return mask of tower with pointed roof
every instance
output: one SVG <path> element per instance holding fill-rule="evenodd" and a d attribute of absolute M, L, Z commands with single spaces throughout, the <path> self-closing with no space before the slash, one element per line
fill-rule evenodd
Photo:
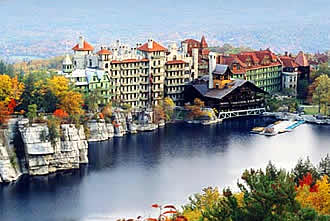
<path fill-rule="evenodd" d="M 65 74 L 71 74 L 73 70 L 73 64 L 69 55 L 67 53 L 62 63 L 62 72 Z"/>
<path fill-rule="evenodd" d="M 83 36 L 79 36 L 79 41 L 72 49 L 74 52 L 73 60 L 74 66 L 77 69 L 85 69 L 86 67 L 93 66 L 93 61 L 95 61 L 96 60 L 89 57 L 93 56 L 93 53 L 94 47 L 91 45 L 86 41 L 85 41 Z"/>
<path fill-rule="evenodd" d="M 207 48 L 208 48 L 208 45 L 205 39 L 204 35 L 203 34 L 201 41 L 201 48 L 204 48 L 202 49 Z"/>

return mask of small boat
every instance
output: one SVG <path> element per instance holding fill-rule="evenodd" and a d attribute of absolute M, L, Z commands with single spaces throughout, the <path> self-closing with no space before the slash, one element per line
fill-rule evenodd
<path fill-rule="evenodd" d="M 272 125 L 270 125 L 267 127 L 265 129 L 263 133 L 264 135 L 269 136 L 274 136 L 278 134 L 278 132 L 279 131 L 275 130 L 274 125 L 273 123 Z"/>
<path fill-rule="evenodd" d="M 252 133 L 260 134 L 260 133 L 264 131 L 264 127 L 256 127 L 252 129 L 251 132 Z"/>

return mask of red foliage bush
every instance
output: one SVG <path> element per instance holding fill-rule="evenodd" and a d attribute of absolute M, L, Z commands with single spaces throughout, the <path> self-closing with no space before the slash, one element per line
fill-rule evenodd
<path fill-rule="evenodd" d="M 99 117 L 100 119 L 104 119 L 104 117 L 103 113 L 99 113 Z"/>
<path fill-rule="evenodd" d="M 302 187 L 305 185 L 310 186 L 310 190 L 308 191 L 313 192 L 318 192 L 318 185 L 314 184 L 316 185 L 312 185 L 313 181 L 314 181 L 312 176 L 311 173 L 307 173 L 305 176 L 304 175 L 302 180 L 299 180 L 299 186 Z"/>
<path fill-rule="evenodd" d="M 14 110 L 16 106 L 16 102 L 13 98 L 9 103 L 10 104 L 6 105 L 5 102 L 0 102 L 0 125 L 8 124 L 7 123 L 9 118 L 9 114 L 10 115 L 14 113 Z"/>
<path fill-rule="evenodd" d="M 63 118 L 67 118 L 69 116 L 67 112 L 61 109 L 57 109 L 53 114 L 55 117 L 63 119 Z"/>

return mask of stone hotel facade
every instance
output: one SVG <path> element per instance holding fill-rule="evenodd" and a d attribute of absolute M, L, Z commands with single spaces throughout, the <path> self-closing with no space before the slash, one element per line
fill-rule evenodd
<path fill-rule="evenodd" d="M 113 100 L 122 104 L 128 104 L 134 108 L 144 108 L 159 104 L 162 99 L 167 96 L 173 99 L 176 105 L 184 105 L 183 93 L 185 84 L 198 77 L 198 53 L 190 55 L 187 47 L 177 48 L 176 44 L 172 44 L 167 48 L 150 39 L 144 44 L 138 44 L 133 49 L 117 41 L 114 45 L 107 47 L 103 47 L 96 53 L 94 53 L 94 47 L 80 36 L 79 43 L 72 48 L 74 52 L 72 61 L 68 54 L 64 59 L 62 73 L 74 83 L 77 88 L 86 93 L 91 93 L 97 89 L 102 95 L 103 99 L 101 103 L 106 104 Z"/>

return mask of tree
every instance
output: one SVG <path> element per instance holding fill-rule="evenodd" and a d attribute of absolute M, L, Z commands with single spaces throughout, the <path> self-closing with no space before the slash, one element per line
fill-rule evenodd
<path fill-rule="evenodd" d="M 14 69 L 13 65 L 9 64 L 7 64 L 1 60 L 0 61 L 0 73 L 3 74 L 10 75 L 8 76 L 13 77 L 15 76 Z"/>
<path fill-rule="evenodd" d="M 330 156 L 328 153 L 327 156 L 324 158 L 322 158 L 320 164 L 319 162 L 318 170 L 321 176 L 328 175 L 326 176 L 330 177 Z"/>
<path fill-rule="evenodd" d="M 54 113 L 53 114 L 54 116 L 61 119 L 68 118 L 69 116 L 67 112 L 61 109 L 56 109 Z"/>
<path fill-rule="evenodd" d="M 306 176 L 309 172 L 311 175 L 314 179 L 312 183 L 314 185 L 316 181 L 316 179 L 318 179 L 320 178 L 320 174 L 318 172 L 316 168 L 311 162 L 309 158 L 307 157 L 308 158 L 304 161 L 303 159 L 299 159 L 296 165 L 292 171 L 292 172 L 294 176 L 294 181 L 296 186 L 299 186 L 299 181 L 302 180 L 303 180 L 304 176 Z"/>
<path fill-rule="evenodd" d="M 313 102 L 319 105 L 319 113 L 322 113 L 326 115 L 328 114 L 328 105 L 330 102 L 330 78 L 326 75 L 321 75 L 320 77 L 316 78 L 315 82 L 316 84 L 317 85 L 313 94 Z"/>
<path fill-rule="evenodd" d="M 296 93 L 294 89 L 292 88 L 285 88 L 282 90 L 282 94 L 286 96 L 296 96 Z"/>
<path fill-rule="evenodd" d="M 32 104 L 36 104 L 38 107 L 46 112 L 51 113 L 55 111 L 58 100 L 56 96 L 51 92 L 47 86 L 48 81 L 53 75 L 45 71 L 34 71 L 24 75 L 23 81 L 25 86 L 24 91 L 22 95 L 22 101 L 18 108 L 20 110 L 28 110 L 28 105 Z"/>
<path fill-rule="evenodd" d="M 186 106 L 186 109 L 190 110 L 190 112 L 188 116 L 191 119 L 197 119 L 203 116 L 208 116 L 208 113 L 207 113 L 201 110 L 205 105 L 203 101 L 198 98 L 195 98 L 194 101 L 194 105 Z"/>
<path fill-rule="evenodd" d="M 111 122 L 112 112 L 112 104 L 110 103 L 108 104 L 103 108 L 102 113 L 104 117 L 105 121 L 110 123 Z"/>
<path fill-rule="evenodd" d="M 7 124 L 9 117 L 14 111 L 15 106 L 16 108 L 16 103 L 14 99 L 12 99 L 10 103 L 7 105 L 4 101 L 0 102 L 0 125 L 4 125 Z"/>
<path fill-rule="evenodd" d="M 171 120 L 172 116 L 174 112 L 175 103 L 173 101 L 170 97 L 167 97 L 164 99 L 163 106 L 166 117 L 167 122 L 168 121 Z"/>
<path fill-rule="evenodd" d="M 247 170 L 243 173 L 242 178 L 245 184 L 238 183 L 238 187 L 244 195 L 241 203 L 239 203 L 239 199 L 228 189 L 224 189 L 222 198 L 217 203 L 210 207 L 207 207 L 202 213 L 202 219 L 210 221 L 248 221 L 252 220 L 256 221 L 273 220 L 291 220 L 295 221 L 308 220 L 312 221 L 317 220 L 327 220 L 329 217 L 320 216 L 311 208 L 302 208 L 298 201 L 296 199 L 295 183 L 293 181 L 293 176 L 283 170 L 278 170 L 275 166 L 270 163 L 266 168 L 265 173 L 261 170 Z"/>
<path fill-rule="evenodd" d="M 48 79 L 47 84 L 47 86 L 52 93 L 58 98 L 64 96 L 64 95 L 69 89 L 69 80 L 63 76 L 54 76 L 50 79 Z"/>
<path fill-rule="evenodd" d="M 63 93 L 60 99 L 60 103 L 59 107 L 64 111 L 68 113 L 71 119 L 76 118 L 74 117 L 79 117 L 84 113 L 82 109 L 83 101 L 82 95 L 80 93 L 73 91 L 68 91 L 64 92 L 60 92 Z"/>
<path fill-rule="evenodd" d="M 24 88 L 24 84 L 19 82 L 18 81 L 17 77 L 15 77 L 11 78 L 10 76 L 6 75 L 0 75 L 0 101 L 2 101 L 6 103 L 7 105 L 12 99 L 17 100 L 19 100 L 23 92 Z"/>
<path fill-rule="evenodd" d="M 29 120 L 30 124 L 32 123 L 37 116 L 37 106 L 36 104 L 32 104 L 28 106 L 28 109 L 27 116 Z"/>
<path fill-rule="evenodd" d="M 206 208 L 214 206 L 219 200 L 220 200 L 221 196 L 217 188 L 208 187 L 203 189 L 201 194 L 196 194 L 190 197 L 189 198 L 189 203 L 183 206 L 183 215 L 188 218 L 189 221 L 198 221 L 202 215 L 202 210 L 203 212 Z"/>
<path fill-rule="evenodd" d="M 154 123 L 158 124 L 161 120 L 165 120 L 166 118 L 165 112 L 164 111 L 162 107 L 163 106 L 157 105 L 156 106 L 155 105 L 153 109 L 154 119 Z"/>
<path fill-rule="evenodd" d="M 321 179 L 317 181 L 315 186 L 317 186 L 317 191 L 311 191 L 311 183 L 303 183 L 298 187 L 297 192 L 296 200 L 305 208 L 311 208 L 315 209 L 318 213 L 325 215 L 330 215 L 330 184 L 327 176 L 326 175 L 321 178 Z"/>
<path fill-rule="evenodd" d="M 95 89 L 85 94 L 84 99 L 89 111 L 93 112 L 93 113 L 97 112 L 99 108 L 99 104 L 103 98 L 101 94 L 101 90 L 99 89 Z"/>

